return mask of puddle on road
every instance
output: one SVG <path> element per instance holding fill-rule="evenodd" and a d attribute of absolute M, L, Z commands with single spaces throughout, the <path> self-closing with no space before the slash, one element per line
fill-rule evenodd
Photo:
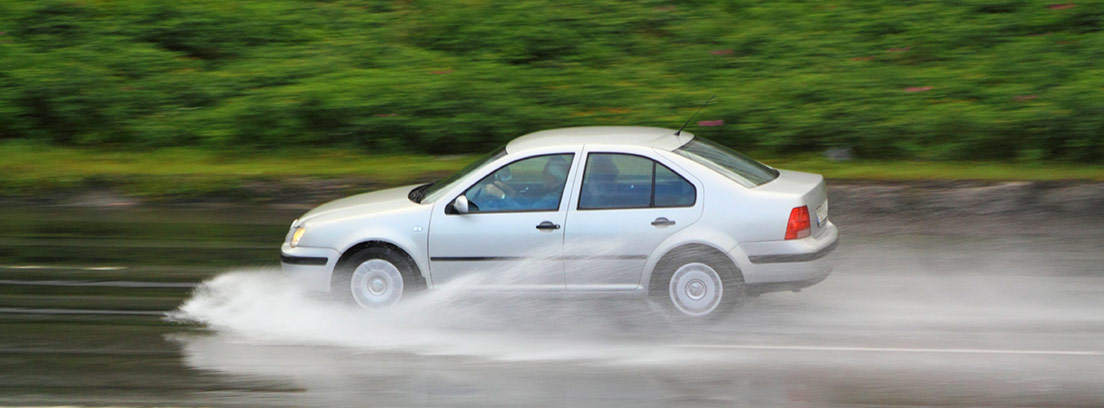
<path fill-rule="evenodd" d="M 827 281 L 799 293 L 769 294 L 750 302 L 729 318 L 701 327 L 673 326 L 636 301 L 606 302 L 537 298 L 522 294 L 489 298 L 468 296 L 461 281 L 384 310 L 367 311 L 300 290 L 275 268 L 231 271 L 207 281 L 172 316 L 173 320 L 203 324 L 215 333 L 173 335 L 187 366 L 236 378 L 269 380 L 302 388 L 301 405 L 370 400 L 393 406 L 491 405 L 506 400 L 553 406 L 667 406 L 709 395 L 724 406 L 781 406 L 797 401 L 815 401 L 811 406 L 866 406 L 901 400 L 904 405 L 935 405 L 952 396 L 964 406 L 1092 405 L 1104 399 L 1097 378 L 1102 378 L 1101 354 L 1075 354 L 1068 351 L 1100 351 L 1099 339 L 1104 330 L 1104 280 L 1081 270 L 1096 263 L 1096 255 L 1068 271 L 1045 264 L 1046 258 L 1032 264 L 1009 252 L 989 253 L 985 263 L 945 261 L 958 255 L 942 252 L 944 261 L 933 264 L 910 246 L 870 244 L 848 249 L 837 262 L 837 270 Z"/>
<path fill-rule="evenodd" d="M 374 352 L 393 352 L 417 355 L 455 355 L 506 361 L 578 360 L 617 363 L 658 363 L 715 360 L 718 349 L 682 347 L 686 345 L 742 345 L 836 347 L 879 347 L 1082 350 L 1095 348 L 1085 342 L 1104 330 L 1100 278 L 1016 275 L 1001 277 L 985 274 L 930 274 L 920 269 L 902 272 L 900 264 L 892 277 L 882 274 L 870 266 L 839 271 L 823 283 L 800 293 L 767 294 L 736 310 L 732 317 L 696 327 L 671 323 L 641 301 L 587 301 L 520 294 L 472 297 L 464 288 L 469 281 L 457 281 L 384 310 L 365 310 L 301 290 L 275 269 L 242 270 L 226 273 L 203 283 L 169 319 L 198 323 L 240 343 L 271 345 L 335 346 Z M 1055 329 L 1067 333 L 1059 342 L 1045 334 Z"/>

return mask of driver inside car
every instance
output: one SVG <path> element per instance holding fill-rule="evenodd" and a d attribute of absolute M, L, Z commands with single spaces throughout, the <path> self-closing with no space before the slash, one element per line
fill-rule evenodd
<path fill-rule="evenodd" d="M 548 159 L 542 172 L 543 180 L 541 186 L 534 188 L 515 189 L 506 183 L 512 179 L 508 167 L 503 175 L 496 174 L 492 183 L 486 184 L 483 188 L 483 200 L 478 204 L 481 211 L 540 210 L 555 210 L 558 206 L 566 180 L 570 162 L 561 156 L 553 156 Z"/>

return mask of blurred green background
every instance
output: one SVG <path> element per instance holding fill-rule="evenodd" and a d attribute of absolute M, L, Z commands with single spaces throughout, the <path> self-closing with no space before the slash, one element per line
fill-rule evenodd
<path fill-rule="evenodd" d="M 692 131 L 743 150 L 783 156 L 849 146 L 860 159 L 1054 161 L 1104 163 L 1104 3 L 1018 0 L 714 1 L 421 1 L 271 0 L 267 1 L 9 0 L 0 3 L 0 142 L 10 145 L 88 146 L 134 151 L 165 147 L 260 150 L 335 147 L 380 154 L 449 154 L 482 152 L 530 130 L 579 125 L 649 125 L 676 128 L 713 93 L 718 99 L 695 120 L 724 122 L 722 126 L 694 127 Z"/>

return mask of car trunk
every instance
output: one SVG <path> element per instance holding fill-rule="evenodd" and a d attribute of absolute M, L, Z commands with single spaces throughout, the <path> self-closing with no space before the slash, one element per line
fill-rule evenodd
<path fill-rule="evenodd" d="M 793 206 L 798 207 L 804 205 L 808 207 L 812 236 L 818 236 L 828 221 L 827 212 L 828 208 L 826 187 L 822 175 L 786 170 L 779 170 L 779 176 L 775 179 L 756 188 L 755 191 L 789 196 L 795 199 Z M 789 207 L 785 211 L 790 212 Z"/>

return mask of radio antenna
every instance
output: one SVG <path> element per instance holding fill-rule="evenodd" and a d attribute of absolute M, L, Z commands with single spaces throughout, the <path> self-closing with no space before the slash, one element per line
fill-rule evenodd
<path fill-rule="evenodd" d="M 714 93 L 711 98 L 704 103 L 674 134 L 675 136 L 679 136 L 681 132 L 706 106 L 714 100 L 716 95 Z"/>

